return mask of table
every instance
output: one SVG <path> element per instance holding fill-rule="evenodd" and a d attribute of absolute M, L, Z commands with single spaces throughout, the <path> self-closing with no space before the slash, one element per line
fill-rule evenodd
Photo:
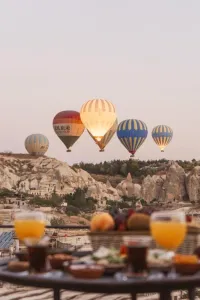
<path fill-rule="evenodd" d="M 112 277 L 103 277 L 99 279 L 92 280 L 80 279 L 76 279 L 73 277 L 60 271 L 54 271 L 38 275 L 29 275 L 28 272 L 16 273 L 8 271 L 6 267 L 9 260 L 7 259 L 0 262 L 0 280 L 14 284 L 26 286 L 45 288 L 51 288 L 54 292 L 54 300 L 60 300 L 60 291 L 61 289 L 91 293 L 124 294 L 131 294 L 132 300 L 136 300 L 137 294 L 150 293 L 160 293 L 160 300 L 171 300 L 171 292 L 177 290 L 188 290 L 190 300 L 195 300 L 195 288 L 200 286 L 200 272 L 192 276 L 182 276 L 175 279 L 165 278 L 160 280 L 147 278 L 148 279 L 129 279 L 125 281 L 120 281 Z"/>

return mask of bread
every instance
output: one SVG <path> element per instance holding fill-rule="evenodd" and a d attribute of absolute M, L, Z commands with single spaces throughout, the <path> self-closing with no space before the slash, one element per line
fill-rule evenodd
<path fill-rule="evenodd" d="M 25 261 L 12 261 L 8 263 L 8 270 L 14 272 L 21 272 L 29 270 L 29 263 Z"/>

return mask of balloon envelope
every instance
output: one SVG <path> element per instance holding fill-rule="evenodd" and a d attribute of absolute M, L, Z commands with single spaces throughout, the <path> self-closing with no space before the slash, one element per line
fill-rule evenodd
<path fill-rule="evenodd" d="M 173 136 L 173 131 L 169 126 L 165 125 L 157 125 L 159 126 L 154 127 L 152 131 L 152 137 L 155 142 L 159 147 L 162 153 L 163 152 L 164 152 L 165 147 L 169 144 Z"/>
<path fill-rule="evenodd" d="M 123 120 L 118 126 L 117 133 L 117 135 L 120 141 L 129 152 L 134 156 L 134 155 L 137 150 L 144 142 L 148 134 L 148 130 L 146 125 L 143 121 L 134 119 Z"/>
<path fill-rule="evenodd" d="M 25 147 L 28 153 L 32 155 L 44 155 L 48 149 L 49 147 L 49 142 L 46 136 L 45 136 L 41 134 L 33 134 L 29 136 L 28 136 L 25 141 Z"/>
<path fill-rule="evenodd" d="M 69 148 L 76 142 L 83 133 L 85 128 L 80 118 L 80 113 L 76 111 L 61 111 L 54 117 L 53 122 L 53 127 L 55 132 L 60 139 L 64 144 L 68 150 L 68 152 L 70 152 Z"/>
<path fill-rule="evenodd" d="M 110 141 L 116 132 L 118 124 L 118 120 L 116 118 L 116 120 L 112 126 L 103 137 L 100 141 L 96 141 L 96 140 L 89 131 L 88 129 L 88 132 L 89 134 L 99 147 L 100 148 L 100 152 L 103 152 L 104 150 L 104 149 Z"/>
<path fill-rule="evenodd" d="M 91 134 L 96 141 L 100 141 L 107 132 L 112 126 L 116 119 L 117 118 L 114 105 L 109 101 L 104 99 L 94 99 L 88 101 L 82 105 L 81 109 L 80 114 L 81 119 L 84 125 Z"/>

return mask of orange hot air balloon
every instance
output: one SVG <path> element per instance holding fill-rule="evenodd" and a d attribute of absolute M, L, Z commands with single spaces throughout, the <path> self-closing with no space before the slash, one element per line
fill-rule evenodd
<path fill-rule="evenodd" d="M 114 105 L 109 101 L 104 99 L 94 99 L 88 101 L 82 105 L 80 113 L 80 116 L 83 123 L 86 128 L 91 134 L 95 140 L 99 142 L 107 132 L 112 126 L 115 121 L 117 117 Z"/>
<path fill-rule="evenodd" d="M 113 125 L 107 132 L 100 141 L 96 141 L 96 140 L 88 130 L 88 132 L 89 134 L 99 147 L 101 149 L 98 151 L 103 152 L 104 152 L 104 150 L 107 145 L 110 141 L 116 132 L 117 130 L 118 125 L 118 121 L 117 118 Z"/>
<path fill-rule="evenodd" d="M 57 135 L 67 148 L 67 152 L 71 152 L 70 148 L 79 138 L 83 133 L 85 128 L 80 118 L 80 113 L 76 111 L 61 111 L 54 117 L 53 122 L 53 126 L 54 130 Z"/>

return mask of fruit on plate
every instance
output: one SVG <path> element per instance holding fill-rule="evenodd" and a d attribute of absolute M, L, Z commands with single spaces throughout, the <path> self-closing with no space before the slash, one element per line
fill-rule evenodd
<path fill-rule="evenodd" d="M 187 255 L 175 254 L 173 262 L 177 273 L 178 273 L 182 275 L 192 275 L 199 271 L 200 271 L 200 264 L 197 256 L 195 255 Z"/>
<path fill-rule="evenodd" d="M 150 221 L 150 217 L 148 215 L 140 213 L 136 213 L 132 215 L 128 218 L 127 224 L 127 228 L 130 230 L 148 230 L 149 228 Z"/>
<path fill-rule="evenodd" d="M 198 256 L 196 255 L 189 255 L 177 254 L 175 255 L 173 260 L 175 264 L 197 264 L 199 260 L 198 261 Z"/>
<path fill-rule="evenodd" d="M 98 214 L 93 217 L 90 224 L 90 228 L 92 232 L 97 231 L 106 231 L 113 230 L 115 226 L 115 223 L 112 217 L 109 213 L 100 213 L 102 214 Z"/>

